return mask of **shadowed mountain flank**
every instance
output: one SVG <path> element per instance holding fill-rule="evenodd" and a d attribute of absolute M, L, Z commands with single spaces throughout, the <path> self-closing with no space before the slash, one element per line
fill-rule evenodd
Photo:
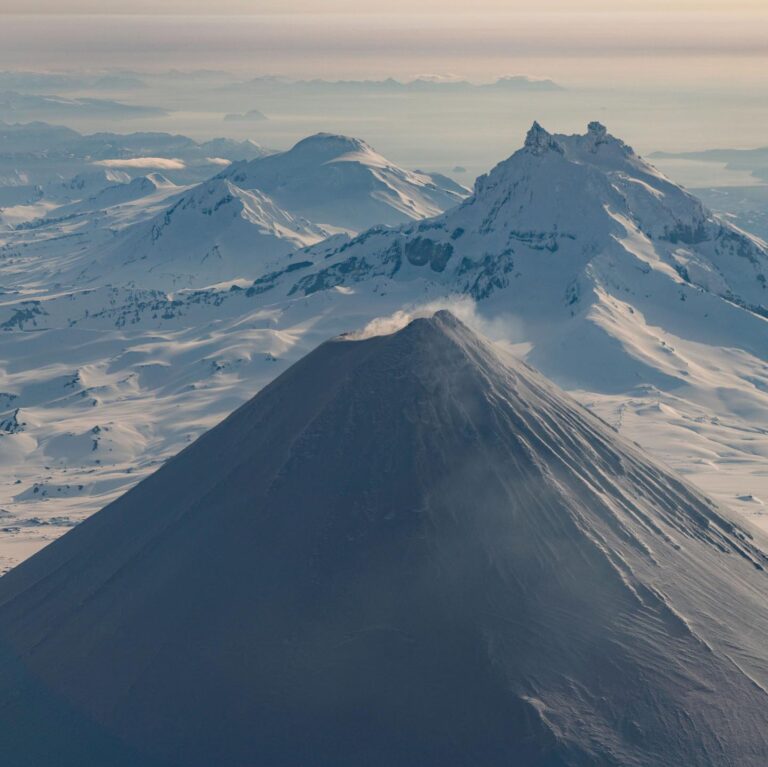
<path fill-rule="evenodd" d="M 676 477 L 661 468 L 524 363 L 500 353 L 445 311 L 386 336 L 342 336 L 322 345 L 134 489 L 0 580 L 0 743 L 11 743 L 8 765 L 284 766 L 492 765 L 634 767 L 762 765 L 768 752 L 768 618 L 765 544 Z"/>

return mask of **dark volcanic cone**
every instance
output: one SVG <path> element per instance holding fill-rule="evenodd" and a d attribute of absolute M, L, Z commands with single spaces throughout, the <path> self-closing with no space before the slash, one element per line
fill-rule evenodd
<path fill-rule="evenodd" d="M 451 315 L 443 311 L 391 335 L 359 340 L 343 337 L 322 345 L 219 425 L 130 492 L 0 580 L 0 749 L 3 765 L 45 767 L 423 767 L 483 766 L 762 767 L 768 762 L 768 583 L 764 543 L 726 518 L 712 503 L 643 455 L 523 363 L 501 358 Z"/>

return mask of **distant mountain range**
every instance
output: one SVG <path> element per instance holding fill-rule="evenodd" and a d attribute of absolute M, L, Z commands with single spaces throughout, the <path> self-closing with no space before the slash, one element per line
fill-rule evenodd
<path fill-rule="evenodd" d="M 200 160 L 206 156 L 223 157 L 230 160 L 254 159 L 268 152 L 251 140 L 240 141 L 227 138 L 219 138 L 200 142 L 182 135 L 159 132 L 137 132 L 126 134 L 107 132 L 84 134 L 63 126 L 37 121 L 29 123 L 0 123 L 0 159 L 7 161 L 34 158 L 50 160 L 67 159 L 94 161 L 112 159 L 126 159 L 149 156 Z"/>
<path fill-rule="evenodd" d="M 59 119 L 74 118 L 78 119 L 99 118 L 105 120 L 115 120 L 165 116 L 167 112 L 161 108 L 123 103 L 115 100 L 89 97 L 67 98 L 61 96 L 26 94 L 15 91 L 1 91 L 0 96 L 0 120 L 14 120 Z"/>
<path fill-rule="evenodd" d="M 139 73 L 108 72 L 88 74 L 69 72 L 42 72 L 14 70 L 0 72 L 0 91 L 17 91 L 27 93 L 59 93 L 73 91 L 101 90 L 106 91 L 131 91 L 143 88 L 147 86 Z"/>
<path fill-rule="evenodd" d="M 502 77 L 491 83 L 474 83 L 466 80 L 455 78 L 422 77 L 407 81 L 390 78 L 379 80 L 345 80 L 333 81 L 320 79 L 306 80 L 294 80 L 289 78 L 272 76 L 260 77 L 232 86 L 238 89 L 275 91 L 273 90 L 349 93 L 367 91 L 390 92 L 425 92 L 432 91 L 465 93 L 471 91 L 498 90 L 502 92 L 556 92 L 566 90 L 561 86 L 548 78 L 534 78 L 523 75 L 512 75 Z"/>
<path fill-rule="evenodd" d="M 502 89 L 526 92 L 550 92 L 566 90 L 549 78 L 538 78 L 525 75 L 506 75 L 488 83 L 474 83 L 458 77 L 422 76 L 407 80 L 399 80 L 394 78 L 354 80 L 297 79 L 279 76 L 261 76 L 248 80 L 238 82 L 235 75 L 224 72 L 156 72 L 108 71 L 91 74 L 63 72 L 5 71 L 0 73 L 0 91 L 13 91 L 37 94 L 66 93 L 72 91 L 131 91 L 147 88 L 151 82 L 170 80 L 215 82 L 220 87 L 247 87 L 296 90 L 304 88 L 346 90 L 407 90 L 414 91 L 434 89 L 464 91 L 472 89 Z"/>
<path fill-rule="evenodd" d="M 0 206 L 22 205 L 38 200 L 47 188 L 75 177 L 94 173 L 94 163 L 107 163 L 119 171 L 121 162 L 125 162 L 124 171 L 145 162 L 140 172 L 146 173 L 163 168 L 173 182 L 185 184 L 209 179 L 224 162 L 255 159 L 269 152 L 252 141 L 221 138 L 199 142 L 185 136 L 159 132 L 138 132 L 127 134 L 104 132 L 84 134 L 63 126 L 36 121 L 27 123 L 0 123 Z M 173 161 L 175 168 L 161 162 L 153 163 L 155 158 Z"/>

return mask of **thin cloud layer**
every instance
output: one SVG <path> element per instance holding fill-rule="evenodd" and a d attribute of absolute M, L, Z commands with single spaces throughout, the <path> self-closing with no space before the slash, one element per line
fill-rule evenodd
<path fill-rule="evenodd" d="M 115 159 L 102 160 L 94 162 L 94 165 L 111 168 L 145 169 L 162 170 L 182 170 L 187 167 L 183 160 L 157 157 L 143 157 L 139 158 Z"/>

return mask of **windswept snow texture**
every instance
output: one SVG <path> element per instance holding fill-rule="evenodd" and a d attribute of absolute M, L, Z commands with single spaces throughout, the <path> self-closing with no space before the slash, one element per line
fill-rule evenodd
<path fill-rule="evenodd" d="M 526 365 L 496 353 L 446 311 L 390 335 L 338 338 L 321 346 L 155 474 L 0 581 L 0 732 L 6 764 L 42 767 L 266 765 L 487 765 L 626 767 L 763 767 L 768 747 L 767 545 L 728 518 L 708 499 L 656 464 Z"/>
<path fill-rule="evenodd" d="M 434 218 L 369 229 L 352 239 L 343 233 L 308 248 L 291 250 L 338 227 L 302 222 L 300 200 L 337 200 L 337 210 L 369 210 L 370 198 L 322 186 L 331 178 L 348 179 L 383 170 L 371 164 L 371 150 L 354 139 L 314 136 L 287 153 L 237 166 L 200 186 L 173 186 L 156 174 L 79 193 L 45 214 L 46 201 L 13 209 L 19 223 L 0 232 L 0 423 L 19 422 L 11 431 L 0 430 L 0 573 L 124 492 L 324 339 L 382 316 L 462 303 L 463 315 L 520 354 L 616 428 L 719 501 L 768 527 L 768 259 L 765 243 L 715 216 L 687 192 L 671 182 L 596 122 L 583 135 L 561 136 L 534 125 L 524 147 L 477 181 L 473 196 Z M 249 189 L 251 176 L 276 181 L 269 190 Z M 135 136 L 134 150 L 141 153 L 160 137 Z M 12 143 L 20 131 L 13 129 L 2 139 Z"/>
<path fill-rule="evenodd" d="M 356 232 L 376 224 L 395 224 L 434 216 L 460 203 L 469 192 L 451 180 L 423 173 L 405 170 L 385 159 L 362 140 L 331 134 L 317 134 L 301 141 L 289 151 L 246 162 L 234 164 L 221 174 L 244 189 L 258 189 L 269 195 L 280 205 L 318 223 Z"/>

